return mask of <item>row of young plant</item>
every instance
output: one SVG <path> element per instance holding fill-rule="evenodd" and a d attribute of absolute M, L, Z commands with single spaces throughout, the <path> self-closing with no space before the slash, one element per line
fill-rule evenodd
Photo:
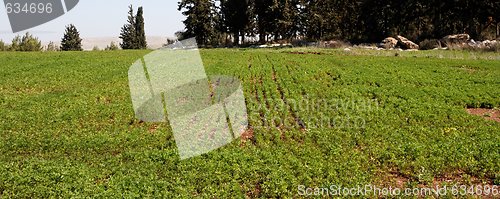
<path fill-rule="evenodd" d="M 335 83 L 330 75 L 331 71 L 322 69 L 323 66 L 312 63 L 308 66 L 299 59 L 295 60 L 288 60 L 291 58 L 277 53 L 272 53 L 272 56 L 260 55 L 256 55 L 252 59 L 251 67 L 239 73 L 242 77 L 247 95 L 247 103 L 251 120 L 250 123 L 254 128 L 272 129 L 297 130 L 304 130 L 316 128 L 360 128 L 364 126 L 364 120 L 358 116 L 372 111 L 377 108 L 377 102 L 367 97 L 360 96 L 336 95 L 337 90 L 330 89 Z"/>
<path fill-rule="evenodd" d="M 366 169 L 374 179 L 362 178 L 369 181 L 384 180 L 388 171 L 403 177 L 409 182 L 417 184 L 431 183 L 436 179 L 457 171 L 462 171 L 467 175 L 490 182 L 498 183 L 498 153 L 492 153 L 498 145 L 498 127 L 495 123 L 467 114 L 466 107 L 491 108 L 500 106 L 499 91 L 495 87 L 500 83 L 498 79 L 499 72 L 495 61 L 481 60 L 460 60 L 414 57 L 398 57 L 346 56 L 342 54 L 290 54 L 285 51 L 257 50 L 252 51 L 215 49 L 210 51 L 202 50 L 207 66 L 207 72 L 217 74 L 236 75 L 242 79 L 250 121 L 254 131 L 256 148 L 283 146 L 293 150 L 292 154 L 299 154 L 321 158 L 346 158 L 349 163 L 352 157 L 360 158 L 362 163 L 370 166 L 350 165 L 344 168 Z M 302 130 L 298 126 L 290 109 L 305 123 L 306 129 Z M 323 176 L 320 182 L 336 179 L 331 176 Z M 330 161 L 314 160 L 325 165 Z M 232 58 L 223 59 L 230 53 Z M 332 172 L 326 168 L 323 173 Z M 333 165 L 327 168 L 337 168 Z M 283 95 L 287 103 L 283 102 Z"/>

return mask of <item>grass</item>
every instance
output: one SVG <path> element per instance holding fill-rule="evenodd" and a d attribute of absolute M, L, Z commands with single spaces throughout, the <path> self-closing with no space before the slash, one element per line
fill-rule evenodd
<path fill-rule="evenodd" d="M 326 187 L 333 185 L 352 187 L 368 184 L 383 185 L 396 185 L 401 182 L 406 187 L 429 186 L 436 182 L 450 181 L 466 184 L 500 185 L 500 127 L 498 123 L 467 114 L 466 107 L 500 108 L 500 67 L 496 53 L 477 53 L 474 58 L 470 53 L 453 51 L 402 52 L 396 57 L 392 51 L 330 50 L 305 49 L 267 50 L 241 50 L 214 49 L 201 51 L 207 73 L 214 75 L 233 75 L 242 80 L 250 118 L 255 134 L 252 142 L 237 141 L 210 153 L 183 161 L 179 160 L 174 139 L 166 124 L 140 122 L 135 119 L 129 92 L 127 74 L 129 65 L 150 51 L 0 53 L 0 181 L 0 197 L 70 197 L 83 196 L 106 197 L 214 197 L 223 198 L 232 196 L 265 197 L 284 197 L 297 196 L 297 186 Z M 294 106 L 293 103 L 304 99 L 311 103 L 321 100 L 335 100 L 346 107 L 318 107 Z M 339 119 L 349 126 L 338 123 L 318 126 L 314 118 Z M 373 109 L 364 108 L 358 103 L 364 101 L 376 102 Z M 364 125 L 356 126 L 345 118 L 363 119 Z M 320 52 L 313 54 L 291 54 L 297 51 Z M 307 125 L 305 129 L 296 123 L 299 118 Z"/>

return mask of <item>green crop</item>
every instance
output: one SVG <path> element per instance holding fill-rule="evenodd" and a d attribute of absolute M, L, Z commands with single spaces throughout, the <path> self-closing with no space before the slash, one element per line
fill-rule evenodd
<path fill-rule="evenodd" d="M 401 52 L 396 58 L 390 50 L 371 54 L 365 51 L 349 51 L 308 49 L 262 50 L 213 49 L 200 51 L 208 75 L 225 75 L 237 77 L 242 81 L 249 115 L 249 123 L 255 136 L 249 141 L 237 140 L 228 145 L 204 155 L 182 161 L 178 157 L 174 137 L 167 124 L 142 122 L 135 119 L 127 78 L 129 66 L 150 51 L 0 53 L 0 197 L 76 197 L 83 196 L 106 197 L 216 197 L 297 197 L 297 186 L 302 185 L 310 187 L 328 187 L 332 185 L 347 187 L 370 184 L 396 186 L 395 179 L 401 179 L 406 187 L 423 186 L 449 179 L 453 182 L 473 184 L 479 182 L 491 185 L 500 183 L 500 123 L 467 114 L 466 108 L 500 108 L 500 65 L 494 54 L 483 53 L 475 55 L 455 51 Z M 317 51 L 320 53 L 293 53 L 299 51 Z"/>

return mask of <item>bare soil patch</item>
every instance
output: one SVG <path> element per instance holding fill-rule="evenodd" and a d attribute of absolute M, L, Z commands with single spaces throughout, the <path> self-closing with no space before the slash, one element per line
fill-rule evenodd
<path fill-rule="evenodd" d="M 299 54 L 303 55 L 308 54 L 320 55 L 323 53 L 319 52 L 288 52 L 291 54 Z"/>
<path fill-rule="evenodd" d="M 403 189 L 408 187 L 409 183 L 413 182 L 417 182 L 417 187 L 421 188 L 441 186 L 448 184 L 457 185 L 470 185 L 479 186 L 477 185 L 486 186 L 493 186 L 494 184 L 492 179 L 476 177 L 468 174 L 462 171 L 458 171 L 447 173 L 434 177 L 431 182 L 420 182 L 416 179 L 405 175 L 401 173 L 395 169 L 393 169 L 387 172 L 381 172 L 377 175 L 384 177 L 378 180 L 376 184 L 385 187 L 391 187 Z"/>
<path fill-rule="evenodd" d="M 254 136 L 254 130 L 251 128 L 250 128 L 245 131 L 245 132 L 241 134 L 240 139 L 241 139 L 240 146 L 243 147 L 245 146 L 247 142 L 249 142 L 254 145 L 256 144 L 256 140 Z"/>
<path fill-rule="evenodd" d="M 496 109 L 475 108 L 468 108 L 467 111 L 469 114 L 479 116 L 484 118 L 484 119 L 500 122 L 500 110 Z"/>

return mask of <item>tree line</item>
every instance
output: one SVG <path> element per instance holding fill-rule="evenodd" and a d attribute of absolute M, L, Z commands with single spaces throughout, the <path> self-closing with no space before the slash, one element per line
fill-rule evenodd
<path fill-rule="evenodd" d="M 468 0 L 181 0 L 178 5 L 178 9 L 186 16 L 185 25 L 185 31 L 176 33 L 181 37 L 196 37 L 199 44 L 213 46 L 258 43 L 262 44 L 270 42 L 298 40 L 312 41 L 337 39 L 358 43 L 364 42 L 368 43 L 379 42 L 388 36 L 403 35 L 414 41 L 422 41 L 426 39 L 439 39 L 446 35 L 464 33 L 470 34 L 473 39 L 495 39 L 498 35 L 500 16 L 500 0 L 484 0 L 480 1 Z"/>
<path fill-rule="evenodd" d="M 44 50 L 49 51 L 82 51 L 82 41 L 80 34 L 75 25 L 71 24 L 66 27 L 65 32 L 61 41 L 60 47 L 53 42 L 50 42 L 46 47 L 42 46 L 41 42 L 38 38 L 27 32 L 22 37 L 18 35 L 12 41 L 10 45 L 0 40 L 0 51 L 40 51 Z M 143 7 L 139 7 L 135 15 L 132 5 L 130 5 L 129 8 L 127 23 L 122 27 L 119 39 L 122 39 L 122 43 L 119 44 L 122 49 L 146 49 L 147 45 L 145 33 L 143 11 Z M 106 50 L 117 50 L 118 46 L 113 42 L 104 49 Z M 96 46 L 93 50 L 99 50 Z"/>

